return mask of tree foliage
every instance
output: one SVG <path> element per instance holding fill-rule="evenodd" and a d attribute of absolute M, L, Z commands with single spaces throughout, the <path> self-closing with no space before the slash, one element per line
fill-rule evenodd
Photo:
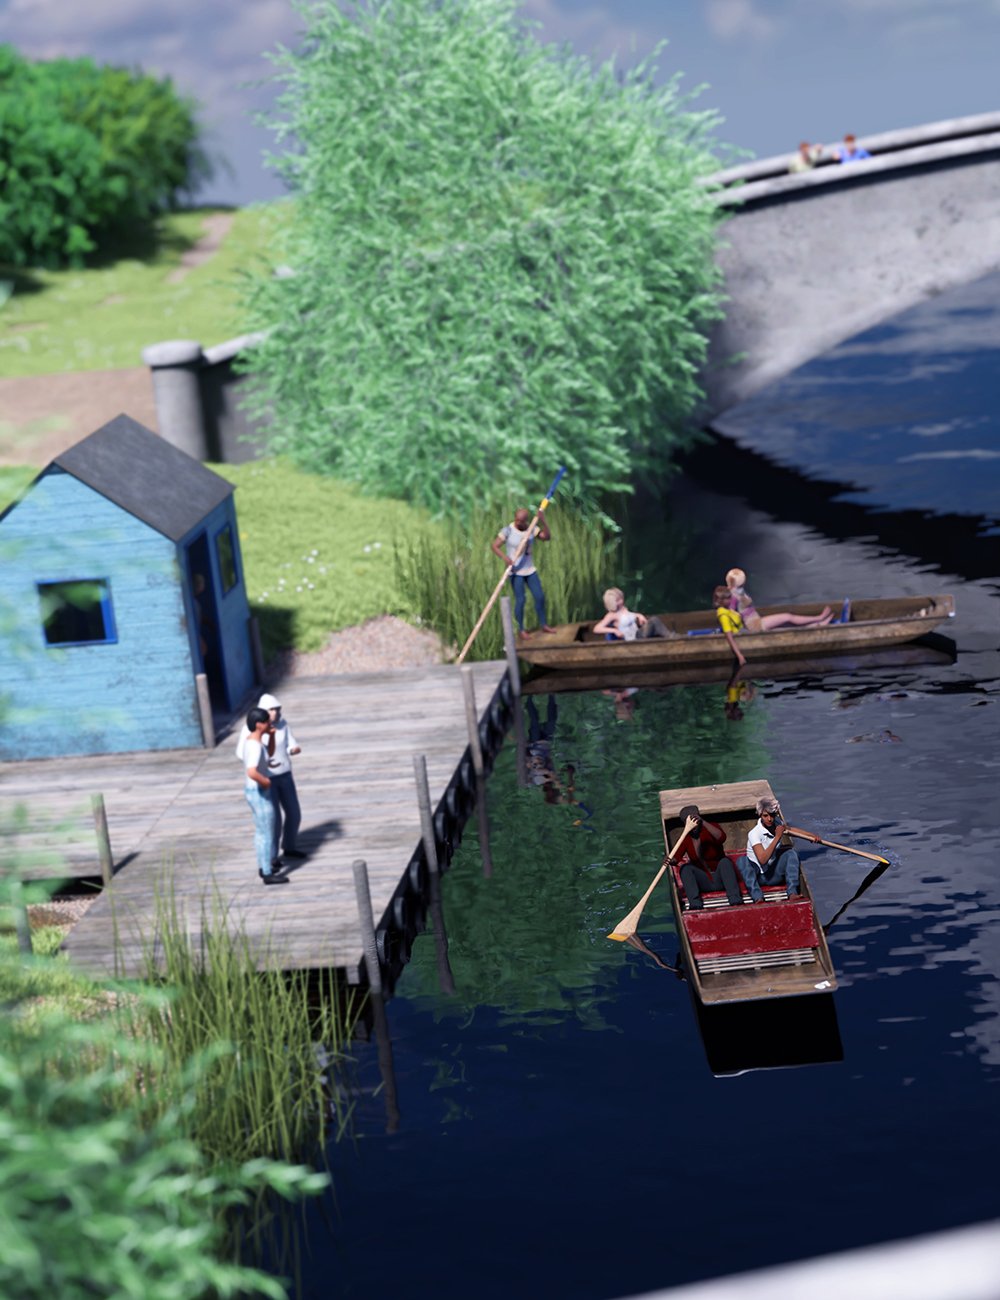
<path fill-rule="evenodd" d="M 120 68 L 96 66 L 90 59 L 60 59 L 32 64 L 8 45 L 0 45 L 0 263 L 15 265 L 79 264 L 85 255 L 125 233 L 132 235 L 211 174 L 211 165 L 200 145 L 195 102 L 177 94 L 170 80 Z"/>
<path fill-rule="evenodd" d="M 306 30 L 300 49 L 277 56 L 284 87 L 276 130 L 285 152 L 274 161 L 299 199 L 288 255 L 294 275 L 256 277 L 248 298 L 255 325 L 271 331 L 249 362 L 275 415 L 274 445 L 308 465 L 441 510 L 471 497 L 536 496 L 562 462 L 583 497 L 623 488 L 677 444 L 696 399 L 707 324 L 719 314 L 711 196 L 698 180 L 718 166 L 707 148 L 714 115 L 689 110 L 675 79 L 658 86 L 650 63 L 624 75 L 538 42 L 517 16 L 515 0 L 376 0 L 358 8 L 327 1 L 302 9 Z"/>

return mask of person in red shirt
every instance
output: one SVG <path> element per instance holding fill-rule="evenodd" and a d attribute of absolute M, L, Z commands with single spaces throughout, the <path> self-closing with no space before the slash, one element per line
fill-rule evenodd
<path fill-rule="evenodd" d="M 742 897 L 735 865 L 724 853 L 725 832 L 720 825 L 704 820 L 695 804 L 680 809 L 679 818 L 695 822 L 693 828 L 673 848 L 668 858 L 670 866 L 680 866 L 680 879 L 692 911 L 702 909 L 704 905 L 702 893 L 724 889 L 730 906 L 742 905 Z"/>

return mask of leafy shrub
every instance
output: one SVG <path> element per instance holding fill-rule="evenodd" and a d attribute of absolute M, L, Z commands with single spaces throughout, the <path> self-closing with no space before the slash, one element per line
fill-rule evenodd
<path fill-rule="evenodd" d="M 97 67 L 89 58 L 30 63 L 8 45 L 0 45 L 0 263 L 15 265 L 78 265 L 86 254 L 118 237 L 134 238 L 136 231 L 211 174 L 211 164 L 199 144 L 194 102 L 177 94 L 169 80 L 113 67 Z"/>
<path fill-rule="evenodd" d="M 302 9 L 306 32 L 299 52 L 277 56 L 285 88 L 276 135 L 288 146 L 276 164 L 298 198 L 289 251 L 294 275 L 256 277 L 247 297 L 253 325 L 272 331 L 246 362 L 262 383 L 261 406 L 274 411 L 273 445 L 312 467 L 442 511 L 467 501 L 533 493 L 565 462 L 574 491 L 586 499 L 629 487 L 634 474 L 663 460 L 683 438 L 683 424 L 697 402 L 707 323 L 720 314 L 713 254 L 714 208 L 700 178 L 718 166 L 707 146 L 713 115 L 688 111 L 675 79 L 657 87 L 652 64 L 623 75 L 537 43 L 516 18 L 515 0 L 376 0 L 362 8 L 329 2 Z"/>

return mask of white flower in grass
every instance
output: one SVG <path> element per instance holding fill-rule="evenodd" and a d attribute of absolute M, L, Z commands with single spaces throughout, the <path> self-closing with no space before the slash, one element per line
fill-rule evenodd
<path fill-rule="evenodd" d="M 373 546 L 366 544 L 363 548 L 363 552 L 367 554 L 371 552 Z"/>
<path fill-rule="evenodd" d="M 306 556 L 306 561 L 311 564 L 316 562 L 315 561 L 314 557 L 315 556 L 311 555 L 307 557 Z"/>
<path fill-rule="evenodd" d="M 301 585 L 297 586 L 296 587 L 296 592 L 302 592 L 303 589 Z"/>
<path fill-rule="evenodd" d="M 327 571 L 327 567 L 325 565 L 321 565 L 320 567 L 319 565 L 319 572 L 323 573 L 324 575 Z"/>
<path fill-rule="evenodd" d="M 314 549 L 311 551 L 311 555 L 315 557 L 319 554 L 318 549 Z"/>
<path fill-rule="evenodd" d="M 377 550 L 382 548 L 382 543 L 380 542 L 376 542 L 374 543 L 373 544 L 373 548 Z"/>

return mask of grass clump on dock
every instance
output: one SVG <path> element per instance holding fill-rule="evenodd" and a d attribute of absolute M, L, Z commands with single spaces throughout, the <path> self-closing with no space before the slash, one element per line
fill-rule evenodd
<path fill-rule="evenodd" d="M 501 527 L 513 517 L 515 505 L 477 508 L 466 518 L 443 523 L 440 527 L 396 544 L 395 553 L 397 583 L 408 605 L 451 646 L 461 648 L 504 571 L 489 545 Z M 553 541 L 535 544 L 534 557 L 543 585 L 550 625 L 601 615 L 601 594 L 616 573 L 619 538 L 598 516 L 587 517 L 550 507 L 548 514 Z M 503 656 L 503 632 L 498 605 L 491 612 L 470 651 L 469 659 L 491 659 Z M 533 602 L 529 593 L 526 604 L 526 627 L 535 625 Z M 502 594 L 511 594 L 509 585 Z"/>
<path fill-rule="evenodd" d="M 212 1160 L 238 1162 L 263 1157 L 296 1161 L 315 1157 L 327 1140 L 344 1135 L 351 1116 L 340 1077 L 347 1064 L 347 1046 L 358 1015 L 352 998 L 345 999 L 332 971 L 260 970 L 246 933 L 233 923 L 218 892 L 202 903 L 199 938 L 190 938 L 177 901 L 168 890 L 157 901 L 156 942 L 145 953 L 144 985 L 163 989 L 162 997 L 123 1002 L 118 1017 L 128 1036 L 151 1043 L 158 1053 L 158 1067 L 140 1082 L 159 1115 L 187 1104 L 187 1132 Z M 187 1061 L 198 1059 L 204 1063 L 193 1086 L 188 1079 Z"/>

